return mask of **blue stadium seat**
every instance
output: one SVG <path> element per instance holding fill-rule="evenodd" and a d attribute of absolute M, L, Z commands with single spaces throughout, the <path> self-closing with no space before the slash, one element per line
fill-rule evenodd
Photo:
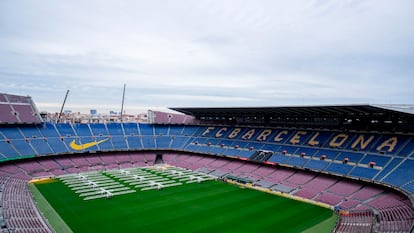
<path fill-rule="evenodd" d="M 408 159 L 407 159 L 395 169 L 395 170 L 382 180 L 383 182 L 396 186 L 401 186 L 405 184 L 414 179 L 414 160 Z"/>
<path fill-rule="evenodd" d="M 209 153 L 212 147 L 213 146 L 204 145 L 200 145 L 196 147 L 195 146 L 196 152 L 206 153 Z"/>
<path fill-rule="evenodd" d="M 353 166 L 347 164 L 335 163 L 332 162 L 326 169 L 328 171 L 335 174 L 344 175 L 348 174 L 353 167 Z"/>
<path fill-rule="evenodd" d="M 389 161 L 391 158 L 390 156 L 384 155 L 366 154 L 364 158 L 359 162 L 362 164 L 370 165 L 368 164 L 371 162 L 375 162 L 375 165 L 378 166 L 382 167 L 386 165 Z"/>
<path fill-rule="evenodd" d="M 125 132 L 125 135 L 130 136 L 134 136 L 139 135 L 138 126 L 136 123 L 123 123 L 123 127 Z"/>
<path fill-rule="evenodd" d="M 183 129 L 181 135 L 187 136 L 191 136 L 195 135 L 195 133 L 202 127 L 196 126 L 183 126 Z"/>
<path fill-rule="evenodd" d="M 40 126 L 38 126 L 38 128 L 43 136 L 46 137 L 58 137 L 60 136 L 56 130 L 55 125 L 50 123 L 45 123 Z"/>
<path fill-rule="evenodd" d="M 265 143 L 267 144 L 263 144 L 263 147 L 262 145 L 261 150 L 270 151 L 279 151 L 280 145 L 272 144 L 271 144 Z"/>
<path fill-rule="evenodd" d="M 106 128 L 105 124 L 101 123 L 92 123 L 88 125 L 90 126 L 90 127 L 93 135 L 98 136 L 103 136 L 108 135 L 108 132 Z"/>
<path fill-rule="evenodd" d="M 182 126 L 174 125 L 170 125 L 169 128 L 169 135 L 173 135 L 175 136 L 182 135 L 182 134 L 184 127 Z"/>
<path fill-rule="evenodd" d="M 20 131 L 23 133 L 24 137 L 29 138 L 43 138 L 43 136 L 37 127 L 29 126 L 25 127 L 19 127 Z"/>
<path fill-rule="evenodd" d="M 184 150 L 187 151 L 191 152 L 195 152 L 197 148 L 195 147 L 199 147 L 193 143 L 189 143 L 191 144 L 186 144 L 188 145 L 184 147 Z"/>
<path fill-rule="evenodd" d="M 342 161 L 346 158 L 350 159 L 348 161 L 350 162 L 357 163 L 362 159 L 363 155 L 364 154 L 353 152 L 341 152 L 337 155 L 336 160 L 341 161 Z"/>
<path fill-rule="evenodd" d="M 168 149 L 170 148 L 171 138 L 170 136 L 156 136 L 156 144 L 158 149 Z"/>
<path fill-rule="evenodd" d="M 90 131 L 89 124 L 74 124 L 73 127 L 76 132 L 78 136 L 90 136 L 88 137 L 92 136 L 91 129 Z"/>
<path fill-rule="evenodd" d="M 323 160 L 319 160 L 311 159 L 309 162 L 304 165 L 304 169 L 305 168 L 316 170 L 324 170 L 329 164 L 329 163 Z"/>
<path fill-rule="evenodd" d="M 122 126 L 122 124 L 116 123 L 108 123 L 106 124 L 109 135 L 116 136 L 124 136 L 124 132 Z"/>
<path fill-rule="evenodd" d="M 271 158 L 267 161 L 271 162 L 275 162 L 281 164 L 286 164 L 286 162 L 289 158 L 289 156 L 283 155 L 279 154 L 281 153 L 276 153 L 271 156 Z"/>
<path fill-rule="evenodd" d="M 148 135 L 144 135 L 143 134 L 142 139 L 143 148 L 148 149 L 156 149 L 156 143 L 154 139 L 154 136 L 153 135 L 149 136 Z"/>
<path fill-rule="evenodd" d="M 403 186 L 403 188 L 412 194 L 414 194 L 414 182 L 412 179 L 410 182 Z"/>
<path fill-rule="evenodd" d="M 263 143 L 255 142 L 249 142 L 246 146 L 245 148 L 248 149 L 252 148 L 253 149 L 257 150 L 262 149 Z"/>
<path fill-rule="evenodd" d="M 106 140 L 97 145 L 98 150 L 103 151 L 110 151 L 114 150 L 114 148 L 112 142 L 112 141 L 114 137 L 109 138 L 108 136 L 96 136 L 94 141 L 98 142 L 102 140 Z M 84 141 L 83 138 L 82 141 Z M 92 138 L 93 140 L 93 137 Z"/>
<path fill-rule="evenodd" d="M 302 158 L 300 157 L 296 157 L 290 156 L 290 157 L 286 162 L 287 164 L 298 167 L 303 167 L 306 162 L 308 162 L 309 159 Z"/>
<path fill-rule="evenodd" d="M 244 158 L 251 158 L 249 157 L 253 155 L 255 151 L 253 150 L 240 150 L 239 154 L 237 155 Z"/>
<path fill-rule="evenodd" d="M 312 156 L 316 154 L 317 150 L 318 149 L 307 147 L 301 147 L 297 150 L 297 154 L 299 154 L 299 155 L 303 153 L 305 153 L 306 156 Z"/>
<path fill-rule="evenodd" d="M 408 143 L 409 139 L 410 138 L 400 135 L 394 135 L 394 137 L 398 138 L 398 140 L 394 150 L 390 152 L 387 150 L 390 149 L 386 147 L 381 150 L 383 151 L 377 151 L 377 147 L 381 145 L 384 141 L 385 140 L 391 137 L 393 135 L 384 135 L 377 143 L 372 146 L 372 152 L 378 153 L 380 152 L 386 154 L 393 154 L 397 153 L 399 148 L 402 148 L 402 146 Z"/>
<path fill-rule="evenodd" d="M 173 149 L 183 149 L 188 141 L 189 139 L 189 137 L 181 136 L 173 136 L 170 148 Z"/>
<path fill-rule="evenodd" d="M 120 135 L 114 135 L 116 136 L 112 136 L 111 138 L 113 149 L 114 150 L 125 150 L 129 149 L 126 141 L 125 137 Z"/>
<path fill-rule="evenodd" d="M 414 155 L 414 138 L 410 138 L 409 140 L 399 152 L 398 150 L 398 155 L 405 157 L 409 156 L 413 157 Z"/>
<path fill-rule="evenodd" d="M 170 135 L 168 134 L 169 128 L 170 127 L 163 125 L 154 125 L 154 129 L 155 135 Z"/>
<path fill-rule="evenodd" d="M 64 140 L 56 137 L 51 137 L 46 139 L 51 148 L 54 152 L 54 153 L 59 154 L 64 153 L 68 153 L 69 151 L 63 141 L 61 140 Z"/>
<path fill-rule="evenodd" d="M 241 150 L 239 149 L 227 148 L 226 152 L 225 150 L 225 155 L 236 156 L 238 156 Z"/>
<path fill-rule="evenodd" d="M 335 150 L 321 149 L 320 149 L 315 153 L 314 157 L 320 158 L 323 155 L 327 156 L 326 157 L 326 159 L 333 160 L 335 160 L 339 152 L 340 151 Z"/>
<path fill-rule="evenodd" d="M 75 132 L 73 130 L 71 125 L 69 124 L 57 124 L 55 125 L 57 130 L 61 136 L 66 137 L 72 136 L 76 136 Z"/>
<path fill-rule="evenodd" d="M 317 145 L 313 145 L 316 147 L 324 147 L 329 148 L 329 140 L 332 138 L 333 134 L 332 132 L 316 132 L 311 136 L 315 136 L 317 133 L 317 135 L 315 140 L 319 142 L 319 144 Z"/>
<path fill-rule="evenodd" d="M 6 137 L 4 138 L 11 139 L 24 139 L 24 138 L 23 134 L 20 133 L 19 128 L 15 127 L 2 127 L 1 129 L 0 127 L 0 132 Z"/>
<path fill-rule="evenodd" d="M 1 158 L 2 160 L 9 159 L 14 159 L 19 157 L 20 155 L 13 147 L 11 144 L 6 142 L 7 141 L 0 140 L 0 154 L 1 154 L 3 158 Z"/>
<path fill-rule="evenodd" d="M 30 143 L 34 149 L 37 153 L 36 154 L 41 156 L 45 155 L 52 154 L 54 153 L 50 146 L 49 145 L 47 141 L 42 138 L 37 138 L 39 139 L 30 139 Z"/>
<path fill-rule="evenodd" d="M 137 135 L 133 136 L 127 136 L 127 140 L 129 149 L 142 149 L 143 147 L 143 146 L 141 142 L 141 138 Z"/>
<path fill-rule="evenodd" d="M 224 155 L 226 150 L 226 148 L 222 147 L 215 147 L 211 149 L 210 152 L 210 153 L 218 155 Z"/>
<path fill-rule="evenodd" d="M 383 168 L 379 174 L 375 177 L 373 178 L 377 181 L 380 181 L 398 164 L 402 161 L 402 159 L 397 157 L 393 157 L 391 161 Z"/>
<path fill-rule="evenodd" d="M 278 151 L 279 152 L 283 153 L 281 152 L 286 151 L 287 154 L 297 154 L 296 151 L 298 151 L 298 147 L 294 146 L 284 145 L 280 147 Z"/>
<path fill-rule="evenodd" d="M 150 135 L 154 136 L 154 130 L 153 125 L 147 124 L 138 124 L 138 125 L 141 135 Z"/>
<path fill-rule="evenodd" d="M 356 167 L 351 171 L 350 176 L 352 176 L 358 178 L 372 179 L 378 172 L 380 171 L 372 168 L 366 167 Z"/>
<path fill-rule="evenodd" d="M 23 156 L 35 156 L 36 154 L 33 150 L 29 143 L 23 139 L 15 139 L 11 141 L 11 144 L 18 150 L 20 155 Z"/>

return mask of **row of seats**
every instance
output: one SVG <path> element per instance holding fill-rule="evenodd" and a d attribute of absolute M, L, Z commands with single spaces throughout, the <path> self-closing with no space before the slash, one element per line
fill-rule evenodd
<path fill-rule="evenodd" d="M 34 160 L 22 160 L 7 164 L 0 164 L 0 220 L 1 228 L 0 232 L 23 232 L 46 233 L 52 232 L 44 221 L 40 216 L 33 202 L 27 183 L 31 179 L 37 177 L 52 177 L 62 175 L 96 170 L 119 169 L 133 167 L 141 167 L 154 165 L 156 155 L 153 153 L 119 153 L 117 154 L 98 154 L 86 156 L 70 156 L 66 157 L 52 156 Z"/>
<path fill-rule="evenodd" d="M 368 184 L 364 184 L 345 179 L 326 176 L 323 174 L 317 174 L 280 167 L 276 168 L 244 161 L 236 160 L 229 160 L 225 158 L 219 158 L 199 156 L 192 156 L 185 154 L 174 153 L 164 154 L 164 160 L 169 164 L 196 170 L 224 177 L 229 176 L 234 176 L 252 181 L 253 186 L 260 186 L 292 195 L 328 204 L 332 206 L 336 206 L 343 214 L 334 232 L 409 232 L 414 222 L 414 210 L 408 198 L 403 195 Z M 377 218 L 373 217 L 376 212 Z"/>
<path fill-rule="evenodd" d="M 152 123 L 161 124 L 194 124 L 198 123 L 194 116 L 180 114 L 163 112 L 159 111 L 150 111 L 149 114 L 149 118 Z"/>
<path fill-rule="evenodd" d="M 239 128 L 221 127 L 140 124 L 134 123 L 81 124 L 53 124 L 47 123 L 35 126 L 0 127 L 0 161 L 22 158 L 57 154 L 80 153 L 92 151 L 154 150 L 173 150 L 195 152 L 236 158 L 271 164 L 278 164 L 300 168 L 326 172 L 334 174 L 385 183 L 405 190 L 410 193 L 414 194 L 414 173 L 412 169 L 414 162 L 411 156 L 414 149 L 414 139 L 407 135 L 367 134 L 329 132 L 325 131 L 306 131 L 274 129 Z M 379 147 L 390 152 L 384 153 L 374 152 L 367 148 L 375 149 Z M 353 145 L 359 145 L 363 150 L 349 150 Z M 322 145 L 343 145 L 343 148 L 331 148 Z M 309 142 L 315 143 L 319 142 L 319 146 L 310 146 Z"/>
<path fill-rule="evenodd" d="M 19 178 L 13 178 L 1 176 L 0 178 L 1 188 L 1 207 L 0 205 L 1 218 L 6 222 L 2 226 L 2 232 L 22 232 L 45 233 L 52 233 L 48 226 L 38 213 L 29 190 L 28 189 L 27 181 Z"/>
<path fill-rule="evenodd" d="M 266 149 L 263 145 L 267 145 L 271 147 L 275 145 L 283 145 L 279 149 L 291 154 L 300 152 L 312 156 L 320 149 L 364 152 L 394 155 L 405 157 L 413 155 L 414 147 L 414 141 L 411 136 L 404 135 L 357 133 L 347 133 L 327 131 L 296 130 L 276 129 L 246 128 L 213 127 L 199 126 L 156 125 L 129 123 L 111 123 L 105 124 L 101 123 L 89 124 L 54 124 L 47 123 L 36 127 L 4 127 L 0 128 L 0 138 L 10 139 L 36 138 L 49 137 L 85 137 L 134 136 L 138 135 L 147 136 L 194 136 L 194 142 L 202 143 L 202 139 L 206 139 L 206 143 L 217 144 L 217 142 L 233 142 L 239 140 L 250 142 L 251 147 L 262 147 Z M 358 161 L 358 157 L 348 158 L 351 160 Z M 330 154 L 326 153 L 329 159 Z"/>
<path fill-rule="evenodd" d="M 248 142 L 249 148 L 275 151 L 276 150 L 290 154 L 304 154 L 308 156 L 318 156 L 325 155 L 327 159 L 334 159 L 337 155 L 337 151 L 356 151 L 359 153 L 351 153 L 345 157 L 351 162 L 358 162 L 361 158 L 361 152 L 395 155 L 402 157 L 413 155 L 414 147 L 414 141 L 410 136 L 404 135 L 366 134 L 348 134 L 333 132 L 307 131 L 296 131 L 263 129 L 235 128 L 234 129 L 197 126 L 176 126 L 155 125 L 128 123 L 121 124 L 117 123 L 99 124 L 54 124 L 46 123 L 39 126 L 0 127 L 0 140 L 10 141 L 16 139 L 45 139 L 54 137 L 84 140 L 101 138 L 124 137 L 123 141 L 127 137 L 141 136 L 143 137 L 148 136 L 157 137 L 161 144 L 169 141 L 174 136 L 193 136 L 192 143 L 196 144 L 223 145 L 235 147 L 240 146 L 245 147 L 246 144 L 238 141 Z M 155 146 L 156 142 L 150 142 L 149 146 Z"/>
<path fill-rule="evenodd" d="M 0 93 L 0 124 L 31 123 L 40 123 L 41 121 L 40 117 L 37 113 L 36 108 L 33 103 L 30 97 L 12 95 Z"/>
<path fill-rule="evenodd" d="M 227 158 L 211 156 L 200 156 L 169 152 L 163 154 L 164 162 L 168 164 L 221 176 L 231 175 L 251 180 L 253 184 L 274 190 L 339 207 L 344 210 L 351 211 L 369 211 L 374 210 L 379 213 L 379 220 L 378 232 L 395 232 L 389 229 L 398 229 L 398 232 L 408 232 L 413 222 L 414 211 L 408 198 L 398 193 L 379 188 L 372 185 L 358 183 L 345 179 L 326 176 L 322 174 L 317 174 L 280 167 Z M 122 153 L 114 154 L 94 154 L 79 156 L 75 155 L 69 156 L 52 156 L 31 160 L 23 160 L 0 165 L 0 177 L 11 177 L 12 179 L 29 180 L 33 177 L 52 176 L 74 173 L 85 171 L 132 167 L 136 166 L 140 167 L 154 164 L 156 156 L 154 152 L 132 152 Z M 345 223 L 335 232 L 343 232 L 347 229 L 357 230 L 362 225 Z M 28 227 L 21 223 L 9 220 L 7 224 L 15 224 L 21 227 Z M 365 225 L 364 229 L 373 227 L 373 225 Z M 9 219 L 14 215 L 10 214 Z M 354 221 L 350 219 L 346 221 Z"/>

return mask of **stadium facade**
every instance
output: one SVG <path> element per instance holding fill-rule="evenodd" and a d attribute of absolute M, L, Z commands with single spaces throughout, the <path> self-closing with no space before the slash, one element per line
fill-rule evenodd
<path fill-rule="evenodd" d="M 27 181 L 39 177 L 50 177 L 85 171 L 144 166 L 164 163 L 201 172 L 219 177 L 251 182 L 253 185 L 290 196 L 301 198 L 328 205 L 341 216 L 333 232 L 412 232 L 414 220 L 413 196 L 414 192 L 414 115 L 411 106 L 354 105 L 246 108 L 171 108 L 187 115 L 158 112 L 150 112 L 150 124 L 132 122 L 114 123 L 60 123 L 44 122 L 30 97 L 0 94 L 0 180 L 1 194 L 0 223 L 2 232 L 52 232 L 47 223 L 38 213 L 27 187 Z"/>

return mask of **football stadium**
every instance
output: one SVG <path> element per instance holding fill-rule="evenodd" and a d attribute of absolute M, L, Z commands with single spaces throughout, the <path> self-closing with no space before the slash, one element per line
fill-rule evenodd
<path fill-rule="evenodd" d="M 44 120 L 32 97 L 0 93 L 0 232 L 237 232 L 367 232 L 412 232 L 414 220 L 413 196 L 414 192 L 414 113 L 410 106 L 392 105 L 351 105 L 220 108 L 173 107 L 174 112 L 150 111 L 147 123 L 127 121 L 69 122 Z"/>

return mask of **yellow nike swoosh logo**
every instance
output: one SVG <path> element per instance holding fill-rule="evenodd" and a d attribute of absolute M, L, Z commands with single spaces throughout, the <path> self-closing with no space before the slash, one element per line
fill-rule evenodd
<path fill-rule="evenodd" d="M 107 138 L 96 142 L 92 142 L 81 144 L 79 145 L 75 143 L 75 140 L 74 140 L 70 143 L 70 147 L 74 150 L 83 150 L 99 144 L 108 140 L 110 138 Z"/>

